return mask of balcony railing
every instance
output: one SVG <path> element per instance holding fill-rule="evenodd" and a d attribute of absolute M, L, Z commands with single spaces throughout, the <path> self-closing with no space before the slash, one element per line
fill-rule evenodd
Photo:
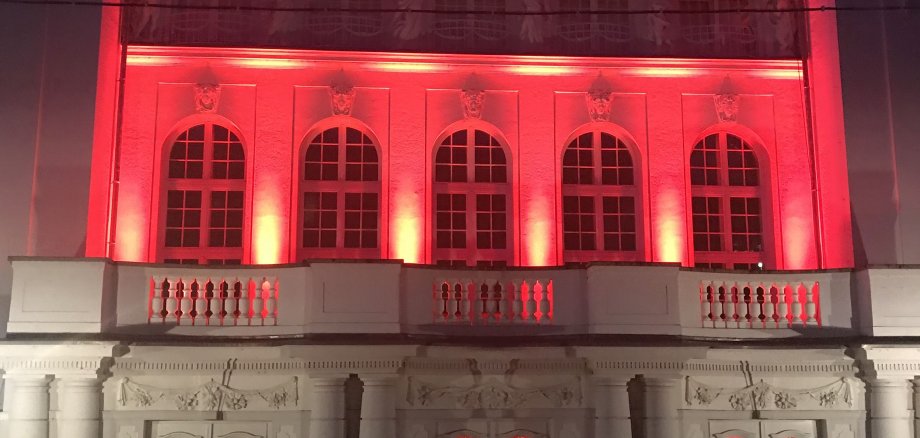
<path fill-rule="evenodd" d="M 721 279 L 703 280 L 700 285 L 701 319 L 703 327 L 722 328 L 783 328 L 821 326 L 820 316 L 817 312 L 817 304 L 819 300 L 820 289 L 818 281 L 790 281 L 784 278 L 750 276 L 743 281 Z"/>
<path fill-rule="evenodd" d="M 488 280 L 481 281 L 459 280 L 444 280 L 434 283 L 435 323 L 483 324 L 524 323 L 551 324 L 553 320 L 553 302 L 554 288 L 552 279 L 543 280 L 514 280 L 510 281 Z"/>
<path fill-rule="evenodd" d="M 858 329 L 851 316 L 851 271 L 760 272 L 754 273 L 696 270 L 661 264 L 591 264 L 580 266 L 488 270 L 411 265 L 395 262 L 317 261 L 306 264 L 274 266 L 203 266 L 118 263 L 100 259 L 13 258 L 14 278 L 8 331 L 12 333 L 97 333 L 150 335 L 169 334 L 223 336 L 272 336 L 317 333 L 377 333 L 448 336 L 630 334 L 752 338 L 838 335 Z M 920 314 L 913 321 L 920 327 Z"/>
<path fill-rule="evenodd" d="M 791 59 L 800 58 L 802 14 L 797 12 L 781 13 L 735 12 L 706 13 L 703 9 L 684 14 L 656 11 L 659 6 L 645 1 L 631 2 L 630 14 L 614 14 L 591 9 L 586 2 L 559 2 L 559 6 L 515 0 L 462 4 L 480 13 L 442 9 L 438 2 L 424 3 L 425 11 L 409 12 L 396 6 L 396 2 L 364 1 L 342 10 L 342 2 L 274 0 L 128 0 L 122 20 L 122 34 L 127 44 L 154 45 L 281 48 L 360 51 L 590 56 Z M 703 6 L 708 10 L 737 8 L 736 3 L 714 0 Z M 674 1 L 667 9 L 671 12 L 680 5 Z"/>
<path fill-rule="evenodd" d="M 148 320 L 152 323 L 189 325 L 276 325 L 279 282 L 277 278 L 259 277 L 225 277 L 220 272 L 200 273 L 196 275 L 184 276 L 152 277 L 149 295 L 149 313 Z"/>

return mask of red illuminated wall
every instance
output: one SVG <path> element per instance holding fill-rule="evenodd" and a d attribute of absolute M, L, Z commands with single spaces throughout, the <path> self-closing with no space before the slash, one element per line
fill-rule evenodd
<path fill-rule="evenodd" d="M 432 154 L 435 142 L 449 127 L 464 123 L 459 90 L 472 86 L 486 91 L 481 123 L 501 134 L 511 152 L 516 263 L 535 267 L 561 263 L 560 176 L 562 150 L 574 132 L 590 123 L 584 94 L 601 75 L 614 92 L 609 125 L 626 134 L 638 152 L 644 237 L 644 261 L 693 263 L 688 215 L 689 183 L 687 165 L 691 148 L 703 134 L 720 126 L 712 99 L 727 77 L 741 100 L 738 121 L 726 127 L 756 145 L 768 176 L 773 262 L 768 267 L 795 269 L 819 268 L 805 101 L 802 65 L 799 61 L 765 61 L 527 57 L 472 55 L 414 55 L 303 51 L 131 47 L 128 51 L 122 123 L 115 259 L 137 261 L 155 261 L 162 159 L 169 137 L 199 118 L 194 106 L 194 88 L 197 83 L 221 84 L 220 104 L 216 116 L 231 122 L 240 131 L 247 150 L 249 233 L 245 260 L 254 263 L 283 263 L 295 260 L 298 154 L 304 137 L 321 129 L 332 117 L 329 86 L 345 79 L 357 89 L 352 117 L 379 140 L 382 171 L 381 256 L 416 263 L 430 263 Z M 849 233 L 826 234 L 826 244 L 839 248 L 849 245 Z M 843 144 L 822 146 L 821 154 L 843 153 Z M 835 203 L 822 217 L 845 216 Z M 840 171 L 833 162 L 820 171 Z M 829 267 L 846 266 L 846 260 L 835 260 Z"/>

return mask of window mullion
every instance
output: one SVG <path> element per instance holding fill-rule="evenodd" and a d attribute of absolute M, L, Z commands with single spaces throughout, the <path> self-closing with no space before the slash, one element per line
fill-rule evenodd
<path fill-rule="evenodd" d="M 603 227 L 604 223 L 603 216 L 603 193 L 597 193 L 592 198 L 594 205 L 594 213 L 593 213 L 595 225 L 595 251 L 605 251 Z"/>
<path fill-rule="evenodd" d="M 465 192 L 467 209 L 466 214 L 466 241 L 467 251 L 465 259 L 468 265 L 474 265 L 476 261 L 476 254 L 478 253 L 478 249 L 476 245 L 476 235 L 478 228 L 476 222 L 477 208 L 475 202 L 476 195 L 473 191 L 466 190 Z"/>
<path fill-rule="evenodd" d="M 345 175 L 346 175 L 345 168 L 346 158 L 345 160 L 346 150 L 346 127 L 340 124 L 337 130 L 337 150 L 337 179 L 340 183 L 346 180 Z"/>

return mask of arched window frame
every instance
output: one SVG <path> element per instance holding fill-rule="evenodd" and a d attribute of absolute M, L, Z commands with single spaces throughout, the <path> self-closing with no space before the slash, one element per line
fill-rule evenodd
<path fill-rule="evenodd" d="M 437 137 L 433 148 L 430 180 L 432 185 L 430 238 L 431 260 L 432 264 L 441 264 L 456 265 L 463 261 L 467 266 L 500 267 L 514 264 L 516 246 L 514 197 L 513 156 L 507 142 L 496 127 L 482 121 L 463 121 L 450 126 Z M 505 249 L 477 249 L 477 195 L 503 195 L 505 200 Z M 465 196 L 465 236 L 466 248 L 439 248 L 438 241 L 439 220 L 438 195 L 445 194 Z M 504 155 L 505 161 L 505 183 L 475 182 L 475 131 L 482 131 L 496 141 Z M 447 139 L 460 131 L 466 131 L 467 138 L 466 153 L 466 182 L 441 182 L 437 181 L 438 151 Z"/>
<path fill-rule="evenodd" d="M 157 162 L 160 174 L 157 195 L 154 200 L 155 219 L 151 223 L 156 241 L 150 259 L 165 263 L 196 264 L 208 265 L 215 264 L 249 264 L 251 225 L 251 150 L 239 127 L 229 119 L 213 114 L 199 114 L 179 121 L 162 144 Z M 199 191 L 201 196 L 198 246 L 167 246 L 166 241 L 170 226 L 167 212 L 170 208 L 170 191 Z M 212 193 L 231 192 L 241 192 L 242 207 L 227 205 L 223 220 L 228 220 L 232 210 L 240 210 L 242 217 L 239 246 L 225 247 L 210 245 L 210 237 L 212 217 L 217 207 L 212 202 Z M 172 151 L 180 137 L 200 125 L 204 126 L 202 178 L 171 178 L 169 171 Z M 242 147 L 243 157 L 243 179 L 213 178 L 214 148 L 213 127 L 220 126 L 228 131 L 228 140 L 234 135 Z M 229 195 L 223 199 L 229 202 Z"/>
<path fill-rule="evenodd" d="M 706 130 L 689 145 L 686 166 L 687 184 L 689 188 L 687 200 L 687 215 L 688 247 L 693 265 L 704 268 L 737 270 L 766 269 L 779 269 L 782 263 L 777 256 L 778 236 L 775 230 L 773 214 L 774 210 L 773 161 L 763 146 L 763 142 L 752 130 L 735 123 L 722 123 Z M 758 198 L 760 208 L 760 237 L 762 246 L 760 251 L 734 251 L 732 243 L 733 233 L 731 202 L 732 198 Z M 722 249 L 718 251 L 697 251 L 695 242 L 694 205 L 694 197 L 710 197 L 719 199 L 719 213 L 721 228 L 719 233 Z M 728 184 L 728 139 L 730 135 L 739 138 L 744 146 L 750 147 L 757 162 L 758 186 L 733 186 Z M 693 185 L 692 172 L 693 153 L 697 146 L 707 138 L 713 135 L 717 135 L 719 185 Z"/>
<path fill-rule="evenodd" d="M 608 122 L 592 122 L 577 128 L 562 145 L 558 159 L 559 167 L 560 196 L 558 202 L 558 218 L 559 253 L 564 263 L 571 263 L 597 261 L 643 261 L 647 245 L 645 207 L 646 203 L 644 161 L 636 142 L 630 134 L 618 125 Z M 632 197 L 635 240 L 635 249 L 631 251 L 613 250 L 604 249 L 604 197 Z M 595 250 L 574 250 L 566 248 L 566 200 L 567 196 L 592 197 L 594 209 Z M 632 174 L 633 181 L 631 185 L 622 185 L 602 184 L 601 136 L 606 134 L 621 142 L 630 156 L 632 163 Z M 565 182 L 564 170 L 566 166 L 564 162 L 566 153 L 571 145 L 582 136 L 588 133 L 592 134 L 592 174 L 593 182 L 589 184 L 569 184 Z"/>
<path fill-rule="evenodd" d="M 296 166 L 294 170 L 295 182 L 294 204 L 297 220 L 292 221 L 292 235 L 297 238 L 292 247 L 295 260 L 320 259 L 378 259 L 384 257 L 385 240 L 387 235 L 385 228 L 384 213 L 387 207 L 383 185 L 385 171 L 381 144 L 370 127 L 349 116 L 334 116 L 316 123 L 303 138 L 298 149 Z M 334 247 L 307 248 L 304 244 L 304 199 L 308 188 L 315 192 L 335 193 L 336 242 Z M 345 248 L 345 219 L 346 209 L 345 200 L 346 194 L 359 194 L 376 194 L 377 201 L 376 216 L 376 245 L 372 248 Z M 307 154 L 312 141 L 331 129 L 337 129 L 337 143 L 339 150 L 336 169 L 337 176 L 336 180 L 307 180 L 305 172 Z M 354 129 L 370 140 L 377 154 L 377 181 L 350 181 L 346 179 L 347 159 L 346 149 L 348 129 Z"/>

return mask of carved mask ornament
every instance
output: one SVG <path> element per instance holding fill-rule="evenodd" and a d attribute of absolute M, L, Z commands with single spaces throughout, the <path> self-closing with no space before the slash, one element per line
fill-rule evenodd
<path fill-rule="evenodd" d="M 717 115 L 720 122 L 736 122 L 739 111 L 740 103 L 740 96 L 734 92 L 729 78 L 726 78 L 723 82 L 721 89 L 718 94 L 714 95 L 714 102 Z"/>
<path fill-rule="evenodd" d="M 612 103 L 612 91 L 608 89 L 591 89 L 586 94 L 586 102 L 590 119 L 595 122 L 609 121 Z"/>
<path fill-rule="evenodd" d="M 586 93 L 586 103 L 589 116 L 593 122 L 609 121 L 612 106 L 613 94 L 611 86 L 600 73 Z"/>
<path fill-rule="evenodd" d="M 196 111 L 200 113 L 213 113 L 217 111 L 220 97 L 220 86 L 216 84 L 197 84 L 195 87 L 195 103 Z"/>
<path fill-rule="evenodd" d="M 355 90 L 351 85 L 343 84 L 335 84 L 330 87 L 330 91 L 332 111 L 334 115 L 343 115 L 350 116 L 356 95 Z"/>
<path fill-rule="evenodd" d="M 481 119 L 484 97 L 484 91 L 477 89 L 462 89 L 460 96 L 465 118 Z"/>

